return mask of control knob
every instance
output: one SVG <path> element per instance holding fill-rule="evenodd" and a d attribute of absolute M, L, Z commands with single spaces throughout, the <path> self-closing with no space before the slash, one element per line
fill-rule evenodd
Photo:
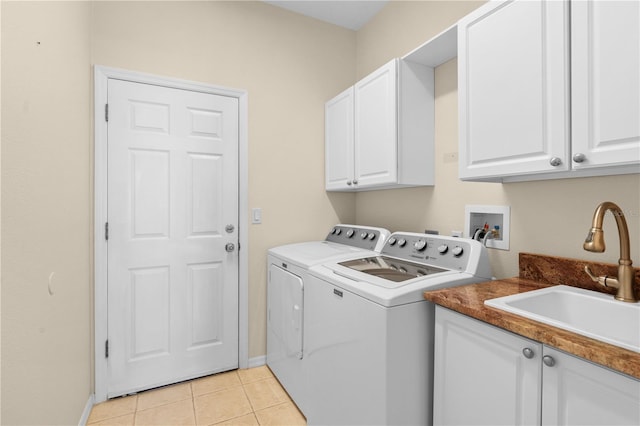
<path fill-rule="evenodd" d="M 452 249 L 452 254 L 456 257 L 460 257 L 463 253 L 464 251 L 462 247 L 458 246 L 457 246 Z"/>
<path fill-rule="evenodd" d="M 443 244 L 439 246 L 438 245 L 437 251 L 441 254 L 445 254 L 448 250 L 449 249 L 448 245 L 444 244 Z"/>
<path fill-rule="evenodd" d="M 427 245 L 427 242 L 423 240 L 419 240 L 414 243 L 414 247 L 417 251 L 421 251 L 425 249 Z"/>
<path fill-rule="evenodd" d="M 352 229 L 349 229 L 346 234 L 348 238 L 352 238 L 355 233 L 356 232 Z"/>
<path fill-rule="evenodd" d="M 367 239 L 368 235 L 368 233 L 366 232 L 362 232 L 360 235 L 361 238 L 363 239 Z"/>
<path fill-rule="evenodd" d="M 406 240 L 404 238 L 400 238 L 402 239 L 398 240 L 398 246 L 400 247 L 404 247 L 406 244 Z"/>
<path fill-rule="evenodd" d="M 390 247 L 391 246 L 395 245 L 397 241 L 395 237 L 392 237 L 388 239 L 387 243 Z"/>
<path fill-rule="evenodd" d="M 371 241 L 375 240 L 376 236 L 376 234 L 372 232 L 372 233 L 369 234 L 368 239 Z"/>

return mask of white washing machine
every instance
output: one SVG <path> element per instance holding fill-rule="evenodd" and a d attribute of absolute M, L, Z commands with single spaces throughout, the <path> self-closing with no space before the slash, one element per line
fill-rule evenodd
<path fill-rule="evenodd" d="M 362 226 L 339 224 L 332 228 L 325 240 L 291 244 L 273 248 L 268 251 L 267 262 L 268 271 L 267 288 L 267 364 L 303 413 L 307 404 L 304 367 L 305 339 L 304 330 L 305 306 L 308 302 L 305 292 L 308 271 L 311 266 L 324 262 L 354 259 L 378 254 L 390 233 L 386 229 Z"/>
<path fill-rule="evenodd" d="M 423 298 L 424 291 L 490 280 L 491 272 L 485 247 L 476 240 L 412 233 L 394 233 L 388 239 L 380 254 L 352 259 L 327 262 L 311 267 L 305 285 L 305 365 L 307 402 L 303 411 L 309 424 L 336 425 L 427 425 L 432 423 L 434 305 Z"/>

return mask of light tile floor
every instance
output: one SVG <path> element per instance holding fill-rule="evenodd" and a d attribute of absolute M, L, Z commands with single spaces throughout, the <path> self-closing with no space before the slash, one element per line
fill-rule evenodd
<path fill-rule="evenodd" d="M 94 406 L 90 414 L 87 424 L 92 425 L 266 425 L 306 425 L 305 419 L 275 378 L 267 366 L 232 371 L 139 393 L 135 395 L 116 398 Z"/>

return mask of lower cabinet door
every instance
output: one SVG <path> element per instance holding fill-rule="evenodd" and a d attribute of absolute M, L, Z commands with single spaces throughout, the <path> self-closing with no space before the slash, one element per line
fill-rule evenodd
<path fill-rule="evenodd" d="M 438 306 L 436 312 L 434 368 L 434 425 L 540 425 L 540 384 L 542 345 L 532 341 Z"/>
<path fill-rule="evenodd" d="M 640 381 L 557 350 L 544 347 L 542 425 L 640 425 Z"/>

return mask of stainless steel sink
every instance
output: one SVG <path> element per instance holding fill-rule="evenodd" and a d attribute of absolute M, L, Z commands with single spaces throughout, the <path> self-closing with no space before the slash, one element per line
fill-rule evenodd
<path fill-rule="evenodd" d="M 485 301 L 486 305 L 582 335 L 640 353 L 640 303 L 626 303 L 615 300 L 613 296 L 570 286 L 560 285 Z"/>

